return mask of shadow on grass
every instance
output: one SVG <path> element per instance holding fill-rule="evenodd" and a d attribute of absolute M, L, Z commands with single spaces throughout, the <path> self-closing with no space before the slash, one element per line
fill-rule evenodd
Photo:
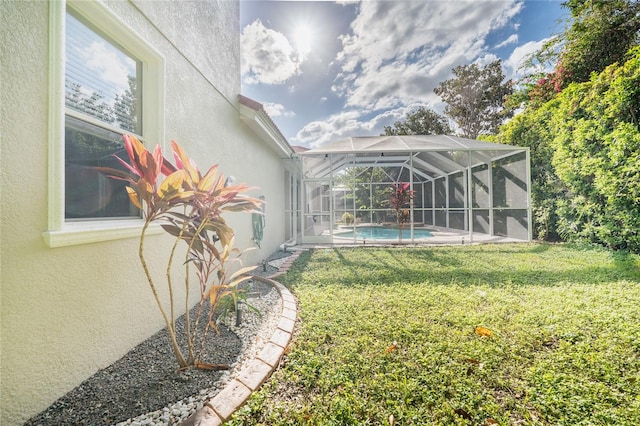
<path fill-rule="evenodd" d="M 513 286 L 553 286 L 564 283 L 573 283 L 587 285 L 597 285 L 624 280 L 640 284 L 640 260 L 637 255 L 600 249 L 575 247 L 570 245 L 527 244 L 523 245 L 495 245 L 448 248 L 347 248 L 321 249 L 300 257 L 287 281 L 294 287 L 299 280 L 305 279 L 305 271 L 313 273 L 313 285 L 342 285 L 346 286 L 385 285 L 396 283 L 428 285 L 487 285 L 492 287 Z"/>

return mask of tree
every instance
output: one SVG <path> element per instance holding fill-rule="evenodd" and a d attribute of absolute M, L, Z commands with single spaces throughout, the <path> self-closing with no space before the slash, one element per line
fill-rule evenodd
<path fill-rule="evenodd" d="M 138 122 L 138 114 L 137 110 L 138 106 L 137 99 L 137 87 L 136 78 L 128 75 L 128 82 L 129 88 L 121 94 L 115 94 L 114 113 L 114 117 L 120 128 L 130 132 L 141 133 L 141 130 L 137 128 Z"/>
<path fill-rule="evenodd" d="M 631 50 L 633 57 L 625 63 L 611 65 L 587 82 L 568 86 L 558 97 L 557 109 L 553 115 L 552 127 L 554 155 L 553 162 L 557 174 L 571 192 L 571 196 L 560 204 L 558 230 L 569 239 L 585 239 L 617 249 L 624 249 L 640 252 L 640 163 L 640 46 Z"/>
<path fill-rule="evenodd" d="M 457 123 L 460 128 L 463 137 L 474 139 L 481 134 L 492 134 L 496 132 L 499 125 L 512 115 L 511 110 L 504 107 L 506 98 L 513 93 L 512 81 L 503 82 L 504 77 L 500 59 L 482 68 L 475 64 L 458 66 L 452 70 L 455 77 L 440 83 L 439 87 L 434 89 L 435 93 L 440 96 L 446 104 L 445 113 Z"/>
<path fill-rule="evenodd" d="M 529 107 L 504 126 L 494 140 L 498 142 L 531 147 L 532 202 L 537 237 L 551 239 L 558 235 L 566 240 L 586 240 L 614 248 L 640 252 L 640 167 L 640 53 L 640 46 L 629 51 L 630 59 L 622 65 L 614 64 L 592 77 L 589 82 L 571 84 L 549 101 L 535 108 Z"/>
<path fill-rule="evenodd" d="M 558 202 L 566 197 L 566 189 L 557 175 L 552 163 L 553 151 L 551 144 L 553 137 L 552 130 L 550 129 L 552 116 L 555 107 L 552 102 L 540 108 L 528 108 L 501 127 L 498 134 L 489 138 L 491 141 L 505 144 L 529 147 L 530 151 L 532 217 L 533 237 L 541 240 L 554 241 L 562 239 L 557 232 L 558 216 Z"/>
<path fill-rule="evenodd" d="M 388 186 L 380 184 L 390 180 L 391 178 L 385 171 L 385 169 L 378 167 L 349 167 L 344 172 L 336 177 L 336 181 L 339 186 L 348 189 L 344 199 L 353 200 L 356 211 L 357 218 L 365 222 L 374 222 L 384 220 L 384 213 L 374 211 L 387 208 L 389 190 Z"/>
<path fill-rule="evenodd" d="M 405 120 L 396 122 L 393 127 L 389 126 L 385 126 L 383 135 L 434 135 L 451 134 L 452 131 L 445 117 L 430 109 L 421 106 L 418 109 L 408 113 Z"/>
<path fill-rule="evenodd" d="M 512 97 L 513 106 L 525 104 L 525 110 L 502 128 L 495 141 L 509 144 L 529 146 L 531 150 L 532 205 L 536 235 L 540 238 L 591 241 L 614 248 L 640 251 L 640 238 L 637 231 L 640 227 L 640 101 L 640 3 L 636 0 L 569 0 L 562 5 L 571 11 L 571 23 L 563 32 L 544 46 L 530 61 L 553 66 L 553 72 L 529 76 L 521 83 L 524 89 Z"/>
<path fill-rule="evenodd" d="M 528 66 L 538 65 L 546 69 L 552 68 L 552 72 L 543 72 L 527 76 L 520 81 L 522 89 L 512 97 L 511 102 L 515 107 L 523 104 L 537 108 L 559 93 L 572 82 L 586 82 L 590 80 L 592 73 L 600 73 L 608 66 L 616 62 L 622 63 L 629 59 L 626 55 L 629 50 L 640 42 L 640 3 L 636 0 L 568 0 L 562 4 L 572 14 L 564 31 L 550 40 L 538 51 L 533 54 L 527 62 Z"/>
<path fill-rule="evenodd" d="M 638 43 L 640 34 L 640 2 L 633 0 L 570 0 L 562 4 L 570 10 L 574 22 L 557 41 L 565 44 L 560 53 L 558 65 L 565 69 L 566 83 L 589 81 L 592 72 L 601 73 L 607 66 L 617 62 L 622 63 L 628 50 Z"/>

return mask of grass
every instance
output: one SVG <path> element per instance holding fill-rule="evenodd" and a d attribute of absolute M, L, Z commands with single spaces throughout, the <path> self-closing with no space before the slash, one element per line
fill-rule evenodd
<path fill-rule="evenodd" d="M 233 418 L 231 425 L 349 425 L 412 425 L 432 424 L 455 425 L 640 424 L 640 256 L 572 245 L 521 244 L 425 248 L 386 248 L 322 249 L 302 255 L 283 281 L 299 299 L 301 324 L 282 366 Z M 475 331 L 478 325 L 490 330 L 492 336 L 481 336 Z"/>

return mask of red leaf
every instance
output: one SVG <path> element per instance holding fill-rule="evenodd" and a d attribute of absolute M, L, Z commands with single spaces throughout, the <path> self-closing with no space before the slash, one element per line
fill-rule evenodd
<path fill-rule="evenodd" d="M 387 354 L 397 349 L 397 341 L 394 341 L 392 345 L 385 349 L 384 354 Z"/>
<path fill-rule="evenodd" d="M 178 169 L 165 158 L 163 157 L 162 163 L 161 172 L 164 176 L 168 176 L 174 172 L 178 170 Z"/>
<path fill-rule="evenodd" d="M 160 175 L 162 171 L 163 167 L 163 162 L 164 158 L 162 155 L 162 151 L 160 145 L 156 145 L 156 146 L 153 153 L 153 157 L 155 165 L 155 173 L 156 177 Z"/>
<path fill-rule="evenodd" d="M 114 155 L 117 161 L 127 169 L 137 176 L 141 177 L 142 175 L 137 169 L 133 167 L 128 163 L 120 158 Z"/>
<path fill-rule="evenodd" d="M 153 155 L 148 151 L 144 150 L 141 154 L 140 158 L 140 162 L 141 168 L 144 174 L 144 178 L 153 186 L 155 186 L 157 180 L 156 165 Z"/>
<path fill-rule="evenodd" d="M 131 140 L 129 139 L 129 135 L 124 134 L 123 137 L 125 148 L 127 152 L 129 158 L 132 163 L 136 162 L 135 161 L 135 157 L 133 148 Z"/>

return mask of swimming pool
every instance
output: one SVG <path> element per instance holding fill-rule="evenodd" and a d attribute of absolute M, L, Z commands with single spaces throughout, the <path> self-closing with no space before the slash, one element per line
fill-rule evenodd
<path fill-rule="evenodd" d="M 398 236 L 399 234 L 398 229 L 381 227 L 379 226 L 360 226 L 362 227 L 357 227 L 353 230 L 334 234 L 334 237 L 344 238 L 359 239 L 382 240 L 398 240 Z M 432 235 L 430 231 L 426 229 L 414 229 L 414 239 L 423 239 L 431 237 Z M 411 231 L 408 227 L 402 230 L 402 239 L 411 240 Z"/>

